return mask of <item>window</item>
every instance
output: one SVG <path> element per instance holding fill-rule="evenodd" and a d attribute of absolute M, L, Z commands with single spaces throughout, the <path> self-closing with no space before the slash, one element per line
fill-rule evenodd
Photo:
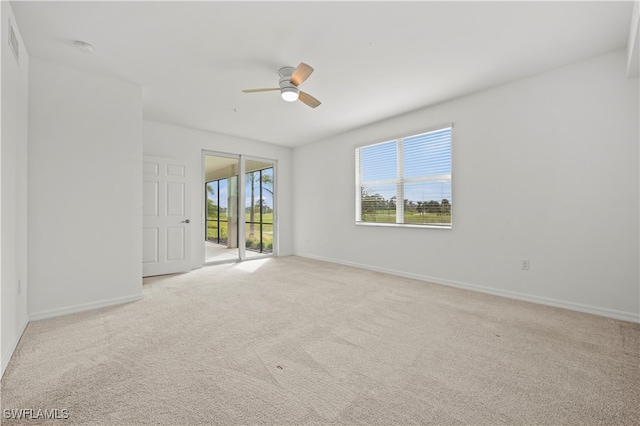
<path fill-rule="evenodd" d="M 451 228 L 452 202 L 451 177 L 451 140 L 452 126 L 412 136 L 356 148 L 356 224 L 366 224 L 443 227 Z"/>
<path fill-rule="evenodd" d="M 228 220 L 227 215 L 228 211 L 227 200 L 227 194 L 230 179 L 225 178 L 205 183 L 205 190 L 207 207 L 206 222 L 206 240 L 212 242 L 219 244 L 227 244 L 228 234 Z M 232 178 L 234 182 L 236 178 Z"/>

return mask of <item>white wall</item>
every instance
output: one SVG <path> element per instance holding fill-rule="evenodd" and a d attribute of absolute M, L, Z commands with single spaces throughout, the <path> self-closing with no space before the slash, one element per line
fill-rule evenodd
<path fill-rule="evenodd" d="M 4 371 L 27 323 L 27 221 L 27 114 L 29 57 L 20 36 L 19 30 L 9 2 L 4 1 L 0 3 L 1 65 L 1 89 L 0 198 L 0 233 L 2 242 L 0 248 L 0 311 L 1 334 L 0 345 L 1 367 L 0 376 Z M 9 20 L 18 39 L 20 55 L 18 64 L 8 44 Z M 18 294 L 18 279 L 21 283 L 21 290 Z"/>
<path fill-rule="evenodd" d="M 144 155 L 173 158 L 187 164 L 189 176 L 192 224 L 191 247 L 191 263 L 193 268 L 201 267 L 203 262 L 203 244 L 204 226 L 203 219 L 204 199 L 198 195 L 203 194 L 202 169 L 202 149 L 224 153 L 245 155 L 277 160 L 277 188 L 279 233 L 278 254 L 282 256 L 293 253 L 292 240 L 291 155 L 292 149 L 270 144 L 202 131 L 184 128 L 155 122 L 144 121 Z"/>
<path fill-rule="evenodd" d="M 634 321 L 639 321 L 639 121 L 638 78 L 626 79 L 626 52 L 621 50 L 370 126 L 314 144 L 293 150 L 294 244 L 295 254 L 381 270 L 399 274 Z M 355 226 L 354 146 L 410 134 L 447 122 L 453 122 L 453 226 L 452 230 Z M 520 258 L 530 258 L 530 271 L 520 271 Z"/>
<path fill-rule="evenodd" d="M 28 226 L 29 319 L 34 320 L 134 300 L 142 298 L 142 221 L 142 92 L 140 87 L 130 83 L 85 72 L 32 57 L 30 67 L 29 115 Z"/>
<path fill-rule="evenodd" d="M 635 0 L 633 5 L 632 16 L 628 41 L 627 44 L 627 75 L 630 77 L 637 77 L 640 73 L 640 0 Z"/>

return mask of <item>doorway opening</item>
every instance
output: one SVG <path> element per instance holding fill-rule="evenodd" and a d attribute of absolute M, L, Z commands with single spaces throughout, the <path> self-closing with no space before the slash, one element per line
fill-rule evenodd
<path fill-rule="evenodd" d="M 213 153 L 204 151 L 203 157 L 204 233 L 204 263 L 228 262 L 275 255 L 276 242 L 275 161 L 253 158 L 248 159 L 238 155 Z"/>
<path fill-rule="evenodd" d="M 239 259 L 238 236 L 239 167 L 239 158 L 216 155 L 204 155 L 204 173 L 205 221 L 205 233 L 204 237 L 205 249 L 205 262 L 212 262 Z"/>

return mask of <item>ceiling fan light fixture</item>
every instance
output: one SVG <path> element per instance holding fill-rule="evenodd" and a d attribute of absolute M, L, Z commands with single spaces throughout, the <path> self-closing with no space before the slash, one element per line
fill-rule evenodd
<path fill-rule="evenodd" d="M 299 91 L 297 88 L 293 87 L 283 87 L 281 90 L 281 95 L 283 100 L 290 102 L 294 102 L 294 101 L 298 100 L 299 95 Z"/>
<path fill-rule="evenodd" d="M 268 88 L 246 89 L 241 91 L 244 93 L 250 93 L 272 91 L 280 90 L 282 99 L 288 102 L 293 102 L 299 100 L 306 105 L 312 108 L 318 107 L 321 102 L 309 94 L 298 89 L 298 86 L 308 78 L 314 70 L 308 65 L 301 62 L 296 68 L 290 67 L 282 67 L 279 71 L 279 88 Z"/>

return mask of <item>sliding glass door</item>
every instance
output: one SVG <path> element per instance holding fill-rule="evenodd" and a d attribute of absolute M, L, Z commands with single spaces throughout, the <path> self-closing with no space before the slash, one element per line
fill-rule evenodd
<path fill-rule="evenodd" d="M 228 154 L 221 154 L 204 151 L 203 158 L 204 230 L 204 263 L 210 263 L 241 260 L 272 255 L 277 253 L 276 188 L 276 161 Z"/>

